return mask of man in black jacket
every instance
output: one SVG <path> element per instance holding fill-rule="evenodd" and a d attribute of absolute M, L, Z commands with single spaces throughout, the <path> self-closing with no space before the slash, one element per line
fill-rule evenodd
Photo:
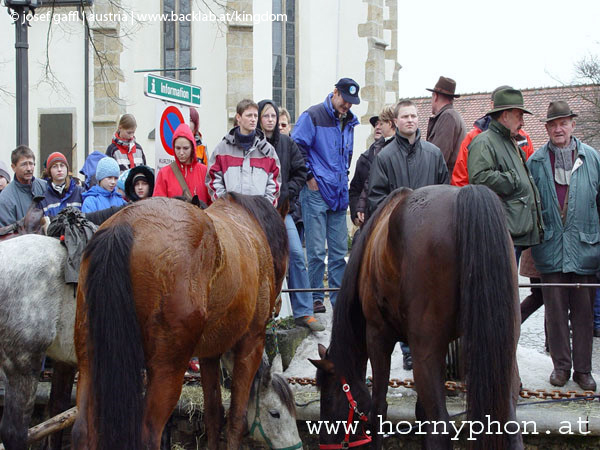
<path fill-rule="evenodd" d="M 401 187 L 408 187 L 412 189 L 435 184 L 449 184 L 449 173 L 443 155 L 438 147 L 426 141 L 421 141 L 418 126 L 417 108 L 412 101 L 406 100 L 398 103 L 395 108 L 396 124 L 396 134 L 392 142 L 388 145 L 376 156 L 371 169 L 369 180 L 368 207 L 370 212 L 374 212 L 380 203 L 394 190 Z"/>
<path fill-rule="evenodd" d="M 280 162 L 281 174 L 281 181 L 279 205 L 285 205 L 288 199 L 290 211 L 285 218 L 285 222 L 288 238 L 290 255 L 289 266 L 289 287 L 293 289 L 298 288 L 310 288 L 304 255 L 298 232 L 291 214 L 300 191 L 306 181 L 307 170 L 303 156 L 295 143 L 289 136 L 281 134 L 279 128 L 279 109 L 271 100 L 263 100 L 258 103 L 259 107 L 259 117 L 258 126 L 264 133 L 269 143 L 274 147 Z M 312 331 L 322 331 L 326 328 L 314 317 L 312 293 L 308 292 L 291 293 L 292 308 L 296 324 L 308 328 Z"/>

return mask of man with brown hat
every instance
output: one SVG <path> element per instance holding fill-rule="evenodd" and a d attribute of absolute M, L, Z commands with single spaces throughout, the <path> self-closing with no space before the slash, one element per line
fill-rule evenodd
<path fill-rule="evenodd" d="M 448 168 L 449 176 L 452 177 L 453 170 L 461 144 L 466 134 L 466 126 L 461 116 L 453 107 L 453 100 L 461 96 L 456 94 L 455 95 L 456 83 L 453 79 L 441 76 L 433 89 L 426 89 L 432 92 L 432 112 L 433 116 L 430 117 L 427 130 L 427 141 L 432 143 L 437 146 L 441 150 Z"/>
<path fill-rule="evenodd" d="M 543 227 L 539 194 L 527 167 L 525 153 L 518 145 L 516 139 L 523 124 L 523 113 L 532 114 L 524 106 L 522 93 L 516 89 L 509 88 L 498 91 L 494 97 L 494 108 L 487 113 L 491 118 L 488 129 L 474 138 L 468 149 L 468 162 L 469 184 L 484 184 L 497 193 L 503 203 L 508 226 L 515 248 L 517 263 L 522 249 L 539 243 L 543 234 Z"/>
<path fill-rule="evenodd" d="M 532 248 L 533 259 L 544 283 L 593 283 L 599 267 L 600 219 L 600 156 L 596 150 L 573 137 L 576 115 L 565 101 L 554 101 L 549 104 L 545 125 L 550 141 L 535 152 L 527 163 L 534 181 L 539 191 L 543 208 L 544 238 L 542 243 Z M 571 366 L 574 370 L 573 379 L 583 390 L 596 391 L 596 383 L 591 374 L 593 330 L 593 308 L 594 290 L 590 288 L 569 289 L 561 287 L 542 287 L 548 342 L 554 368 L 549 382 L 556 386 L 564 386 L 571 375 Z M 571 356 L 569 321 L 573 332 L 573 347 Z"/>

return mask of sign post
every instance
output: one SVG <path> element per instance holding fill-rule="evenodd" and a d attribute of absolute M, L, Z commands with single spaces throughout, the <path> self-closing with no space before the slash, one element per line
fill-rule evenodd
<path fill-rule="evenodd" d="M 146 96 L 157 99 L 156 106 L 155 151 L 156 171 L 174 161 L 175 157 L 172 145 L 173 134 L 181 123 L 189 123 L 189 107 L 200 106 L 201 102 L 201 88 L 197 86 L 174 79 L 149 74 L 145 75 L 144 91 Z"/>

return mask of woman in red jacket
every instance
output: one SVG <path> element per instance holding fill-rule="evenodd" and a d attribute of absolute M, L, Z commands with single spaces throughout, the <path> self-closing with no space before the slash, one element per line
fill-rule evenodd
<path fill-rule="evenodd" d="M 202 201 L 209 205 L 210 201 L 205 183 L 207 169 L 205 165 L 198 163 L 195 152 L 195 140 L 190 128 L 187 124 L 181 124 L 175 131 L 173 138 L 173 147 L 175 155 L 175 161 L 169 165 L 162 168 L 158 173 L 156 180 L 153 196 L 174 197 L 185 197 L 191 199 L 195 194 Z"/>

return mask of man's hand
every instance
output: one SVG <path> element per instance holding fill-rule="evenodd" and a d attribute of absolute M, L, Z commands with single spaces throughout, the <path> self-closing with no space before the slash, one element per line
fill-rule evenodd
<path fill-rule="evenodd" d="M 355 220 L 354 219 L 354 224 L 357 226 L 361 226 L 364 222 L 364 213 L 362 212 L 357 212 L 357 216 Z"/>
<path fill-rule="evenodd" d="M 311 180 L 307 180 L 307 185 L 309 190 L 316 191 L 318 191 L 319 190 L 318 185 L 315 179 L 313 178 L 309 179 Z"/>

